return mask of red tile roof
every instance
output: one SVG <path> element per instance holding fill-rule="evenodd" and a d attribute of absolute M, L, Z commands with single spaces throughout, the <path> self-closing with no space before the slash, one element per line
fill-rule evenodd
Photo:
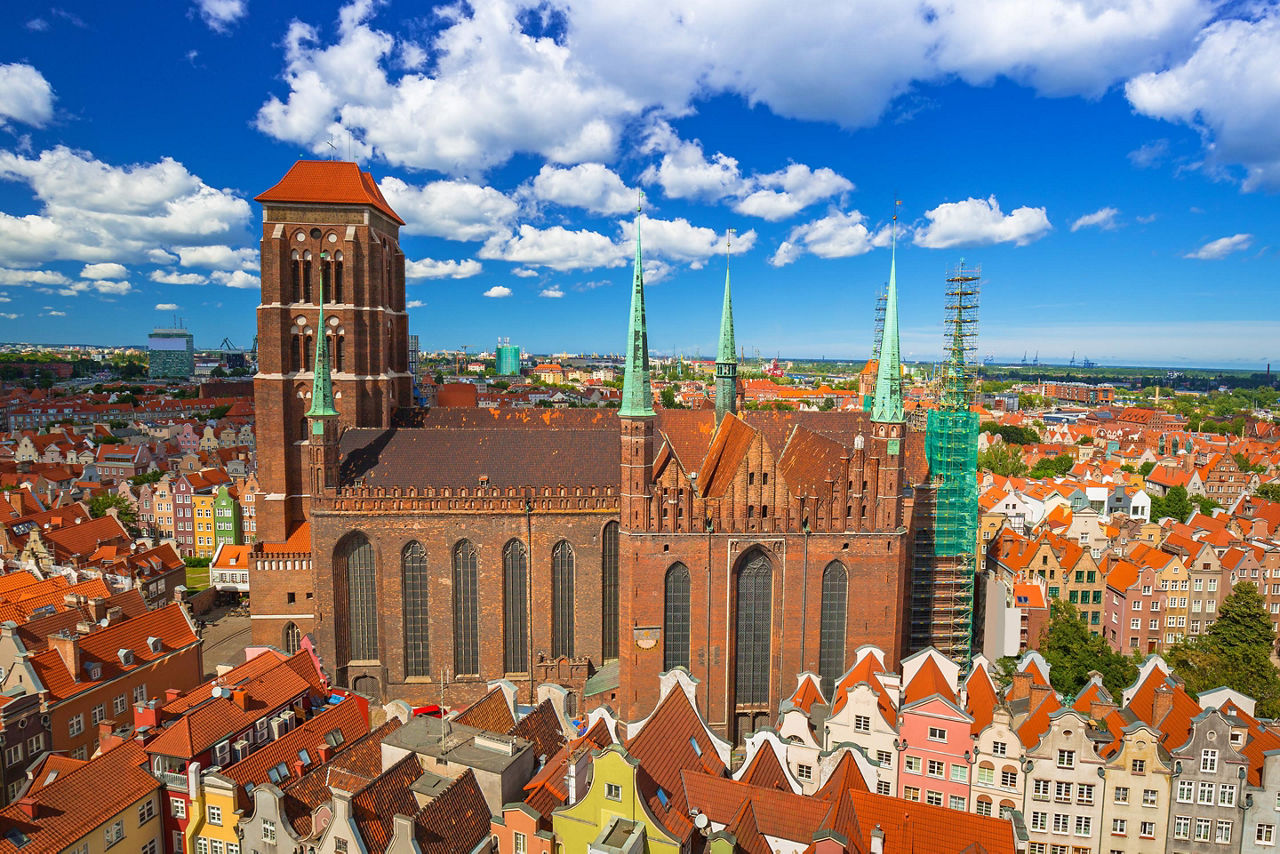
<path fill-rule="evenodd" d="M 283 762 L 287 770 L 277 785 L 299 778 L 297 763 L 303 763 L 302 751 L 306 753 L 307 761 L 301 770 L 303 774 L 322 764 L 322 748 L 330 746 L 330 734 L 336 732 L 342 734 L 340 744 L 352 743 L 369 732 L 369 722 L 364 707 L 358 702 L 348 700 L 323 710 L 314 717 L 277 739 L 265 745 L 242 760 L 225 767 L 221 773 L 243 787 L 247 783 L 262 784 L 270 781 L 267 771 Z"/>
<path fill-rule="evenodd" d="M 921 667 L 913 676 L 910 682 L 904 687 L 903 704 L 910 704 L 934 695 L 939 695 L 955 704 L 956 698 L 954 691 L 932 655 L 927 655 Z"/>
<path fill-rule="evenodd" d="M 827 703 L 822 694 L 817 679 L 811 674 L 806 673 L 800 679 L 798 687 L 789 700 L 793 706 L 808 715 L 814 703 Z"/>
<path fill-rule="evenodd" d="M 456 717 L 457 723 L 496 733 L 507 734 L 516 723 L 505 695 L 501 688 L 495 688 Z"/>
<path fill-rule="evenodd" d="M 927 851 L 931 854 L 956 854 L 980 850 L 990 854 L 1012 854 L 1016 851 L 1012 826 L 1009 821 L 926 804 L 863 792 L 850 792 L 861 829 L 867 836 L 859 841 L 866 851 L 870 849 L 870 833 L 877 825 L 884 833 L 884 854 L 916 854 Z M 969 846 L 980 845 L 980 849 Z"/>
<path fill-rule="evenodd" d="M 166 704 L 162 708 L 163 713 L 176 716 L 211 699 L 211 690 L 213 686 L 234 687 L 256 678 L 270 670 L 287 658 L 283 653 L 273 650 L 266 650 L 223 674 L 207 681 Z"/>
<path fill-rule="evenodd" d="M 367 205 L 379 210 L 401 226 L 405 224 L 387 202 L 369 173 L 361 171 L 356 163 L 337 161 L 320 161 L 298 160 L 277 184 L 254 199 L 259 202 Z"/>
<path fill-rule="evenodd" d="M 310 836 L 312 828 L 312 811 L 331 797 L 329 785 L 331 777 L 351 781 L 358 779 L 363 781 L 351 787 L 356 790 L 381 772 L 381 741 L 401 726 L 399 719 L 392 718 L 381 726 L 351 743 L 339 746 L 339 753 L 327 764 L 307 772 L 302 778 L 286 783 L 283 789 L 282 810 L 298 837 Z"/>
<path fill-rule="evenodd" d="M 738 813 L 745 801 L 751 803 L 759 830 L 766 835 L 793 841 L 809 841 L 833 809 L 832 803 L 786 791 L 757 787 L 747 783 L 697 772 L 693 770 L 687 770 L 682 773 L 683 788 L 687 793 L 688 803 L 696 806 L 715 823 L 728 824 Z"/>
<path fill-rule="evenodd" d="M 751 762 L 738 778 L 742 782 L 762 788 L 791 792 L 792 788 L 787 775 L 773 748 L 771 741 L 765 739 L 761 743 Z"/>
<path fill-rule="evenodd" d="M 996 689 L 985 667 L 975 667 L 966 682 L 966 710 L 973 719 L 971 731 L 975 736 L 992 723 L 994 710 L 998 700 Z"/>

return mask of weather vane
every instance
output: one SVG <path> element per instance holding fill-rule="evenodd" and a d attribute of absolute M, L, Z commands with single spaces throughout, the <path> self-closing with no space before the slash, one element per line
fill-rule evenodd
<path fill-rule="evenodd" d="M 732 236 L 736 235 L 736 228 L 730 227 L 726 230 L 726 256 L 727 258 L 731 255 L 730 249 Z"/>

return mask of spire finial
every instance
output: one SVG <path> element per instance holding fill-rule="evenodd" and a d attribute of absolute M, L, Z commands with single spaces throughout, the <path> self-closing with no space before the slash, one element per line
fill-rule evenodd
<path fill-rule="evenodd" d="M 731 240 L 737 229 L 729 228 L 726 233 L 726 273 L 720 330 L 720 336 L 715 367 L 716 385 L 716 419 L 718 424 L 727 412 L 736 412 L 737 389 L 736 384 L 737 373 L 736 348 L 733 319 L 730 280 Z"/>
<path fill-rule="evenodd" d="M 642 417 L 654 415 L 653 410 L 644 298 L 642 254 L 640 230 L 644 192 L 638 189 L 637 214 L 635 224 L 635 256 L 633 272 L 633 284 L 627 344 L 624 354 L 625 362 L 622 394 L 619 415 L 623 417 Z"/>
<path fill-rule="evenodd" d="M 895 200 L 892 223 L 891 252 L 891 269 L 886 294 L 885 321 L 880 350 L 872 415 L 873 422 L 900 422 L 904 420 L 904 412 L 901 377 L 900 344 L 898 322 L 896 282 L 896 237 L 897 209 L 902 201 Z"/>
<path fill-rule="evenodd" d="M 322 275 L 319 288 L 319 314 L 317 322 L 316 344 L 313 374 L 313 384 L 311 405 L 307 413 L 307 418 L 324 418 L 337 416 L 332 389 L 324 310 L 324 278 Z M 320 421 L 313 424 L 312 431 L 314 435 L 324 432 Z"/>

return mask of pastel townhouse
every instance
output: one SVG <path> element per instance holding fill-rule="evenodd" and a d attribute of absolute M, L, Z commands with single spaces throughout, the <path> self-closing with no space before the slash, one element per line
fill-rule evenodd
<path fill-rule="evenodd" d="M 972 717 L 959 705 L 954 686 L 958 677 L 958 666 L 930 647 L 902 660 L 903 685 L 902 700 L 898 712 L 898 741 L 896 748 L 900 755 L 898 797 L 967 812 L 969 799 L 969 765 L 972 754 Z"/>

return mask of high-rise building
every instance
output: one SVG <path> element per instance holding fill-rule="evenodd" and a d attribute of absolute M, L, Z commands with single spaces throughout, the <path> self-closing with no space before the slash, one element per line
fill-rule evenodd
<path fill-rule="evenodd" d="M 496 350 L 496 373 L 500 376 L 516 376 L 520 374 L 520 347 L 510 344 L 509 339 L 501 339 L 498 344 Z"/>
<path fill-rule="evenodd" d="M 188 378 L 194 375 L 195 369 L 193 337 L 190 331 L 184 328 L 155 328 L 148 338 L 149 360 L 148 374 L 152 378 Z"/>

